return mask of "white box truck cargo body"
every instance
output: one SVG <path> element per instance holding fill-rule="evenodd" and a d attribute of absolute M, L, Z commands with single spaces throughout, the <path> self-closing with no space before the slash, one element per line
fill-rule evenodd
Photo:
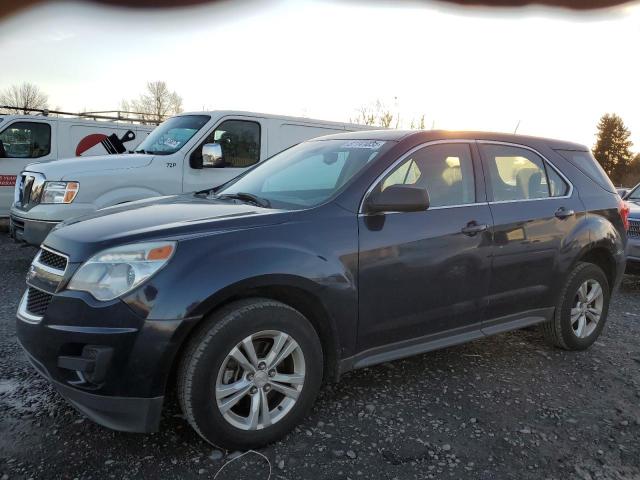
<path fill-rule="evenodd" d="M 102 208 L 150 197 L 197 191 L 218 186 L 234 178 L 255 164 L 289 147 L 308 139 L 329 134 L 373 128 L 360 125 L 238 111 L 209 111 L 183 114 L 170 118 L 155 129 L 135 150 L 134 154 L 72 159 L 30 164 L 20 175 L 16 184 L 14 205 L 11 209 L 10 231 L 13 237 L 38 246 L 54 226 L 61 221 L 91 213 Z M 213 143 L 220 145 L 223 155 L 215 164 L 203 160 L 202 150 L 204 145 Z"/>
<path fill-rule="evenodd" d="M 11 206 L 14 201 L 14 192 L 17 176 L 27 165 L 35 160 L 44 162 L 70 157 L 115 154 L 120 154 L 135 149 L 154 127 L 150 125 L 140 125 L 73 118 L 65 118 L 40 115 L 0 115 L 0 217 L 7 217 Z"/>

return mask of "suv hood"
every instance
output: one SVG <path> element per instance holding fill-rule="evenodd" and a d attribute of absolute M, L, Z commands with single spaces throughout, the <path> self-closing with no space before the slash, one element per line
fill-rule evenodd
<path fill-rule="evenodd" d="M 269 209 L 228 200 L 215 200 L 192 194 L 187 194 L 152 198 L 106 208 L 92 214 L 65 221 L 54 228 L 43 243 L 49 247 L 69 255 L 71 262 L 80 262 L 103 249 L 123 244 L 155 239 L 177 239 L 184 237 L 212 234 L 230 230 L 253 228 L 285 222 L 289 215 L 288 211 Z"/>
<path fill-rule="evenodd" d="M 99 172 L 111 170 L 137 168 L 144 167 L 150 164 L 154 160 L 154 155 L 142 154 L 118 154 L 114 155 L 104 155 L 85 157 L 77 157 L 29 164 L 24 170 L 43 174 L 47 180 L 74 180 L 74 175 L 90 172 Z"/>

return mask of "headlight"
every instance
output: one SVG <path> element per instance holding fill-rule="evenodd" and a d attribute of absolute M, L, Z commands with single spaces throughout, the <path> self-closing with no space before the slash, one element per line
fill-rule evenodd
<path fill-rule="evenodd" d="M 73 202 L 79 190 L 79 182 L 50 181 L 45 182 L 41 198 L 40 203 L 47 204 L 58 204 L 63 203 L 67 204 Z"/>
<path fill-rule="evenodd" d="M 93 256 L 82 265 L 73 276 L 67 289 L 90 292 L 97 300 L 106 301 L 119 297 L 140 285 L 160 270 L 171 259 L 176 247 L 176 242 L 149 242 L 126 245 L 105 250 Z"/>

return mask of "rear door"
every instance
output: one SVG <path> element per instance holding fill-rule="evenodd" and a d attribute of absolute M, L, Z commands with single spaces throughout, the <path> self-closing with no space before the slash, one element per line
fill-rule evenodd
<path fill-rule="evenodd" d="M 538 152 L 526 146 L 495 142 L 479 141 L 478 146 L 482 156 L 489 201 L 494 223 L 493 232 L 494 246 L 487 318 L 491 319 L 482 328 L 489 333 L 501 330 L 505 322 L 525 318 L 532 322 L 556 303 L 558 277 L 567 266 L 561 265 L 562 251 L 572 247 L 564 242 L 575 228 L 580 216 L 584 215 L 584 208 L 568 179 Z"/>
<path fill-rule="evenodd" d="M 49 160 L 55 158 L 55 144 L 51 145 L 54 132 L 49 122 L 25 120 L 17 120 L 5 126 L 0 123 L 0 128 L 4 127 L 0 132 L 0 139 L 4 148 L 0 150 L 0 217 L 7 217 L 10 208 L 14 200 L 14 194 L 17 177 L 22 170 L 31 162 Z"/>
<path fill-rule="evenodd" d="M 489 283 L 491 243 L 490 234 L 491 216 L 485 196 L 480 164 L 473 159 L 475 144 L 471 141 L 447 141 L 427 145 L 407 154 L 384 176 L 372 186 L 372 192 L 397 184 L 413 184 L 428 189 L 431 205 L 428 210 L 420 212 L 393 212 L 371 215 L 359 214 L 359 351 L 377 348 L 389 349 L 389 344 L 396 343 L 393 348 L 399 349 L 408 344 L 425 345 L 458 335 L 462 342 L 479 335 Z"/>

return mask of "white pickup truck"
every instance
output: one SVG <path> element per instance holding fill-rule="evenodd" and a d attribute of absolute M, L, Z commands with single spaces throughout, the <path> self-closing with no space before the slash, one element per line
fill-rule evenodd
<path fill-rule="evenodd" d="M 0 115 L 0 219 L 8 217 L 10 208 L 14 200 L 14 188 L 18 174 L 34 161 L 42 162 L 72 157 L 86 157 L 96 155 L 118 154 L 134 150 L 155 126 L 129 123 L 100 121 L 83 118 L 67 118 L 43 115 Z"/>
<path fill-rule="evenodd" d="M 13 238 L 38 246 L 55 225 L 61 221 L 91 213 L 98 209 L 150 197 L 202 190 L 220 185 L 232 179 L 249 167 L 289 147 L 307 139 L 334 133 L 372 128 L 360 125 L 236 111 L 213 111 L 182 114 L 169 119 L 157 127 L 131 154 L 99 156 L 29 164 L 16 181 L 14 203 L 10 212 L 10 231 Z M 207 155 L 213 144 L 218 155 Z"/>

